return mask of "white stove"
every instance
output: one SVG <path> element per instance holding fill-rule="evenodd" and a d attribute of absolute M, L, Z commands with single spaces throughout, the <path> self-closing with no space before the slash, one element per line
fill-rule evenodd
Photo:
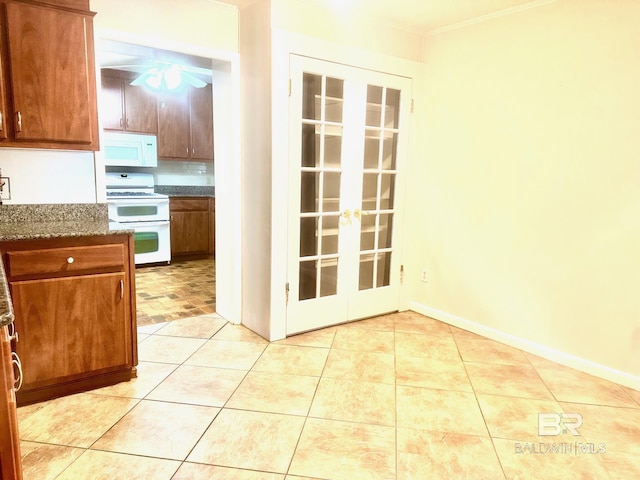
<path fill-rule="evenodd" d="M 144 173 L 106 172 L 106 184 L 109 219 L 120 223 L 127 227 L 134 229 L 135 265 L 164 262 L 169 263 L 171 259 L 170 242 L 169 199 L 167 195 L 154 193 L 154 174 Z"/>

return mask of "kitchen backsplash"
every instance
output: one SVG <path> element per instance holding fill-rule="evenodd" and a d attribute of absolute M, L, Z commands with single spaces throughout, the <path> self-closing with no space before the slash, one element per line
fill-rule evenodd
<path fill-rule="evenodd" d="M 158 159 L 158 165 L 155 169 L 155 181 L 156 185 L 204 186 L 214 186 L 214 178 L 213 163 L 177 161 L 166 160 Z"/>

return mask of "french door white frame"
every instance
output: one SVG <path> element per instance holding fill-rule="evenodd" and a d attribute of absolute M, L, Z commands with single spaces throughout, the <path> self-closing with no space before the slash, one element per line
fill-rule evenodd
<path fill-rule="evenodd" d="M 399 309 L 401 282 L 401 239 L 399 234 L 402 230 L 404 178 L 407 152 L 411 95 L 411 79 L 294 55 L 290 55 L 291 89 L 289 127 L 290 149 L 289 155 L 288 276 L 287 335 Z M 396 168 L 384 172 L 395 179 L 394 199 L 389 210 L 380 210 L 380 199 L 371 212 L 377 219 L 383 215 L 392 220 L 392 239 L 387 252 L 388 283 L 364 289 L 358 282 L 359 271 L 361 223 L 368 212 L 363 210 L 363 169 L 365 126 L 367 86 L 383 86 L 383 96 L 392 89 L 400 92 L 399 118 L 397 146 L 395 154 Z M 339 207 L 326 213 L 301 213 L 300 203 L 301 171 L 301 125 L 310 121 L 302 120 L 302 77 L 304 73 L 344 80 L 343 95 L 343 116 L 340 122 L 327 121 L 323 113 L 316 126 L 316 134 L 330 128 L 342 130 L 341 162 L 338 167 L 302 168 L 317 173 L 316 183 L 322 188 L 325 175 L 340 175 Z M 312 299 L 300 299 L 300 221 L 305 215 L 319 224 L 323 223 L 320 217 L 334 220 L 339 214 L 338 239 L 339 248 L 336 254 L 323 255 L 322 250 L 304 260 L 316 263 L 317 295 Z M 328 293 L 320 294 L 321 278 L 320 267 L 325 263 L 332 269 L 331 261 L 337 262 L 337 282 L 335 294 Z M 380 195 L 380 180 L 384 175 L 374 169 L 368 172 L 374 175 L 378 173 L 378 195 Z M 386 253 L 374 249 L 369 255 L 373 260 Z M 322 99 L 324 103 L 326 86 L 323 82 Z M 321 246 L 323 233 L 317 235 Z M 380 227 L 376 220 L 375 229 Z"/>

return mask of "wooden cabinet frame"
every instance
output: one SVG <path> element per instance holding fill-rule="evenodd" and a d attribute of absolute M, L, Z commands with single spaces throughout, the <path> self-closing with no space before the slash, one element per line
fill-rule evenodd
<path fill-rule="evenodd" d="M 24 380 L 22 388 L 16 395 L 19 406 L 128 380 L 136 376 L 137 348 L 134 248 L 132 235 L 114 235 L 0 242 L 0 249 L 14 304 L 15 325 L 20 337 L 15 349 L 22 361 Z"/>
<path fill-rule="evenodd" d="M 82 150 L 98 150 L 99 146 L 94 55 L 93 13 L 88 10 L 88 3 L 80 0 L 39 2 L 3 0 L 0 4 L 0 103 L 1 115 L 0 146 Z"/>

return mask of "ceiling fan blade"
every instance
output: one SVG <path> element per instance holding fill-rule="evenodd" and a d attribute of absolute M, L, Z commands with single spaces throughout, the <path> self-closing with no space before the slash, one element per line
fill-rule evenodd
<path fill-rule="evenodd" d="M 153 69 L 148 70 L 137 77 L 132 81 L 131 80 L 130 85 L 134 86 L 138 86 L 144 84 L 147 79 L 152 76 L 157 74 L 157 69 L 155 68 L 151 68 Z"/>
<path fill-rule="evenodd" d="M 204 87 L 208 84 L 187 72 L 183 70 L 181 73 L 182 79 L 184 82 L 196 88 L 202 88 Z"/>

